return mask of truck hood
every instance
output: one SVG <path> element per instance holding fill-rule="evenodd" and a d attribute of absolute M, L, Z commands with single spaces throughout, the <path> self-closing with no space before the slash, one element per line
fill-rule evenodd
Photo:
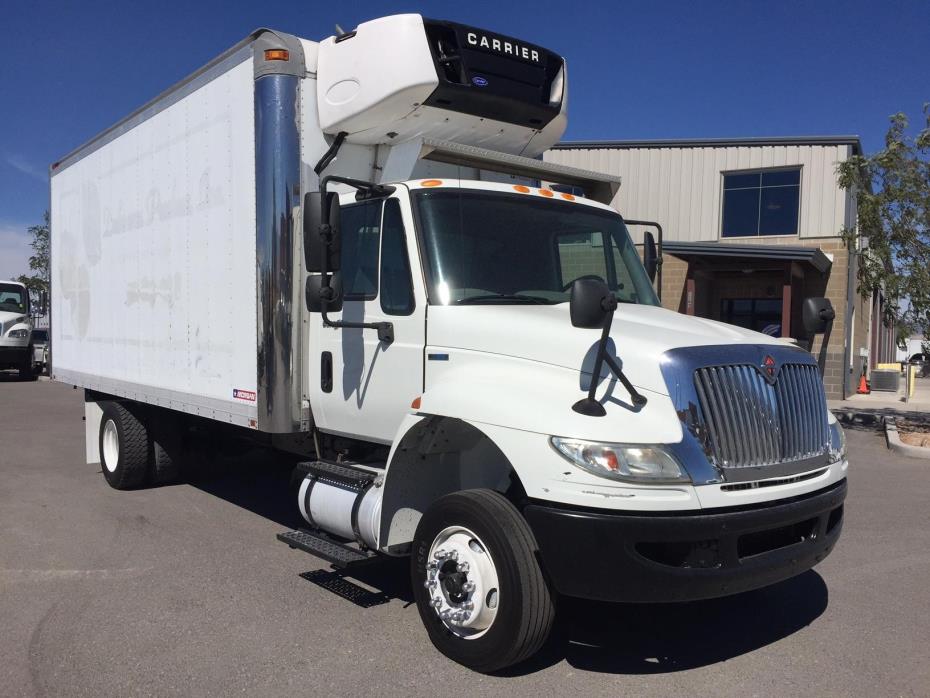
<path fill-rule="evenodd" d="M 430 306 L 427 339 L 429 353 L 438 349 L 461 350 L 508 356 L 577 370 L 592 371 L 600 330 L 579 329 L 571 326 L 568 302 L 555 305 L 516 305 Z M 621 304 L 615 313 L 610 335 L 609 351 L 618 359 L 626 375 L 637 388 L 668 395 L 660 364 L 662 355 L 670 349 L 689 346 L 728 345 L 785 345 L 788 341 L 719 322 L 682 314 L 654 306 Z"/>
<path fill-rule="evenodd" d="M 14 312 L 0 310 L 0 325 L 5 329 L 9 327 L 10 329 L 15 324 L 28 324 L 28 317 L 23 313 L 18 311 Z"/>

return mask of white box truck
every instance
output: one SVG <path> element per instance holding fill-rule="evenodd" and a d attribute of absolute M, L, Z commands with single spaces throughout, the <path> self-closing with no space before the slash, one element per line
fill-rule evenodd
<path fill-rule="evenodd" d="M 99 463 L 107 482 L 120 490 L 174 478 L 196 432 L 225 440 L 253 438 L 281 455 L 299 453 L 297 505 L 309 526 L 278 537 L 333 564 L 350 567 L 378 556 L 408 556 L 418 609 L 431 640 L 447 657 L 486 672 L 522 661 L 543 645 L 560 595 L 634 602 L 699 600 L 761 587 L 807 570 L 831 552 L 841 532 L 847 470 L 843 431 L 827 409 L 817 365 L 810 354 L 780 339 L 661 309 L 650 281 L 657 263 L 654 241 L 647 235 L 644 265 L 620 214 L 609 206 L 621 183 L 614 177 L 543 162 L 538 156 L 559 139 L 566 125 L 566 64 L 559 55 L 528 42 L 453 23 L 402 14 L 363 23 L 354 31 L 316 42 L 262 29 L 54 165 L 51 178 L 53 379 L 84 388 L 88 463 Z"/>

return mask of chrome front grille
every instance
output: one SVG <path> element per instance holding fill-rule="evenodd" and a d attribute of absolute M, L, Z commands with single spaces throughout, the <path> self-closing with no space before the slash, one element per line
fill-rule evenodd
<path fill-rule="evenodd" d="M 782 365 L 774 383 L 770 383 L 754 365 L 744 364 L 705 367 L 694 370 L 694 379 L 704 430 L 703 440 L 711 458 L 718 467 L 731 468 L 762 466 L 789 461 L 803 460 L 824 454 L 830 442 L 826 402 L 817 365 L 801 363 L 787 363 Z"/>

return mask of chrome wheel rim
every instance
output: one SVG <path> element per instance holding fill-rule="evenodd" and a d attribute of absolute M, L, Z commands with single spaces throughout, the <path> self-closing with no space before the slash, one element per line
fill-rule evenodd
<path fill-rule="evenodd" d="M 103 463 L 108 472 L 114 473 L 118 464 L 119 454 L 119 435 L 115 424 L 113 420 L 109 418 L 104 425 L 102 444 L 103 446 Z"/>
<path fill-rule="evenodd" d="M 498 573 L 487 546 L 475 533 L 461 526 L 449 526 L 436 536 L 430 548 L 424 584 L 429 595 L 429 605 L 448 629 L 463 639 L 475 639 L 485 634 L 493 624 L 499 608 L 500 594 Z"/>

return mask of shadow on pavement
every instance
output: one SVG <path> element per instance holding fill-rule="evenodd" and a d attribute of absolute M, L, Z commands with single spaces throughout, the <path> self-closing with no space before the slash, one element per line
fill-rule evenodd
<path fill-rule="evenodd" d="M 828 604 L 827 587 L 820 575 L 811 570 L 794 578 L 766 588 L 729 597 L 698 602 L 667 604 L 610 604 L 573 599 L 562 599 L 556 628 L 549 642 L 537 656 L 502 674 L 509 676 L 529 674 L 564 660 L 573 667 L 587 671 L 628 674 L 659 674 L 676 672 L 714 664 L 745 654 L 780 640 L 807 626 L 824 612 Z"/>

